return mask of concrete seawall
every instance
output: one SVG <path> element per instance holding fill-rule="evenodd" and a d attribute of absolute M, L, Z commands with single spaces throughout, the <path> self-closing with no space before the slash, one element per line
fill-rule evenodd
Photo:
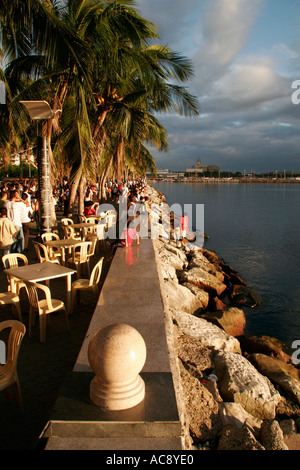
<path fill-rule="evenodd" d="M 155 251 L 152 240 L 142 240 L 141 244 L 117 250 L 105 282 L 83 344 L 72 373 L 66 380 L 62 388 L 43 436 L 47 439 L 46 450 L 66 449 L 85 450 L 95 449 L 104 450 L 182 450 L 182 430 L 176 398 L 179 392 L 176 377 L 176 359 L 172 352 L 172 345 L 171 331 L 168 327 L 168 320 L 165 316 Z M 144 401 L 131 409 L 118 411 L 106 411 L 94 405 L 89 398 L 89 385 L 94 376 L 88 360 L 88 346 L 93 335 L 104 326 L 117 323 L 125 323 L 135 328 L 142 336 L 146 344 L 147 354 L 145 365 L 141 373 L 146 389 Z"/>

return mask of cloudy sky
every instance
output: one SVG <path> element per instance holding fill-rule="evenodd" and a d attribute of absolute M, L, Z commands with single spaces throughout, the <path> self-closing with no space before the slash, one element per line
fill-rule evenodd
<path fill-rule="evenodd" d="M 236 171 L 247 172 L 300 171 L 300 105 L 293 104 L 291 97 L 299 88 L 298 99 L 300 95 L 300 0 L 136 0 L 135 5 L 141 15 L 156 25 L 161 43 L 191 59 L 194 67 L 194 77 L 186 85 L 190 93 L 196 96 L 200 102 L 201 112 L 198 118 L 184 118 L 177 116 L 166 116 L 160 119 L 169 134 L 169 150 L 166 154 L 152 151 L 159 169 L 182 170 L 196 163 L 198 157 L 203 165 L 216 164 L 224 171 Z M 292 85 L 295 80 L 299 80 L 299 86 L 293 90 Z"/>

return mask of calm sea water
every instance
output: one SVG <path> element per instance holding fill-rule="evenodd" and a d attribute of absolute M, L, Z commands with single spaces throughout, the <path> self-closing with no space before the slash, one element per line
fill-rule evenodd
<path fill-rule="evenodd" d="M 204 247 L 217 253 L 221 259 L 234 268 L 244 280 L 262 299 L 261 305 L 252 309 L 244 309 L 247 322 L 246 335 L 266 335 L 273 336 L 291 346 L 294 340 L 300 340 L 300 191 L 300 184 L 279 184 L 179 183 L 157 182 L 152 185 L 166 195 L 168 206 L 177 203 L 184 207 L 184 204 L 204 204 L 204 231 L 210 238 L 205 242 Z M 195 226 L 195 220 L 190 224 Z"/>

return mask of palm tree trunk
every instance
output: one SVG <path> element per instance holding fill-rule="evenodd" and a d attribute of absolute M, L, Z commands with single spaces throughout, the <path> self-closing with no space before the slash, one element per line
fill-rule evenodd
<path fill-rule="evenodd" d="M 123 137 L 120 137 L 119 144 L 118 142 L 116 153 L 116 170 L 117 178 L 118 182 L 121 182 L 123 179 L 123 174 L 122 176 L 123 171 L 123 167 L 125 155 L 125 145 Z"/>
<path fill-rule="evenodd" d="M 103 110 L 99 115 L 93 129 L 92 136 L 95 142 L 97 140 L 98 134 L 102 126 L 108 112 L 108 110 Z"/>
<path fill-rule="evenodd" d="M 79 217 L 83 216 L 84 214 L 84 192 L 85 182 L 86 180 L 84 175 L 82 173 L 79 186 L 78 206 L 78 213 Z"/>
<path fill-rule="evenodd" d="M 75 212 L 75 205 L 77 192 L 81 176 L 81 174 L 79 173 L 74 180 L 71 185 L 70 192 L 70 196 L 69 209 L 72 214 Z"/>
<path fill-rule="evenodd" d="M 101 202 L 105 198 L 104 194 L 105 194 L 104 190 L 104 186 L 110 169 L 113 162 L 113 158 L 114 158 L 113 154 L 112 154 L 108 163 L 106 166 L 105 170 L 102 173 L 100 177 L 99 186 L 99 198 Z"/>

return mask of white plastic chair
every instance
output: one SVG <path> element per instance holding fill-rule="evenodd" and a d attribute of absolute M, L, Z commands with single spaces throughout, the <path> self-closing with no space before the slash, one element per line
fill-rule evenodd
<path fill-rule="evenodd" d="M 73 225 L 74 223 L 72 219 L 70 218 L 62 218 L 61 220 L 61 224 L 64 225 Z"/>
<path fill-rule="evenodd" d="M 13 314 L 15 317 L 15 310 L 17 313 L 18 318 L 22 323 L 22 316 L 21 312 L 19 295 L 15 292 L 3 292 L 5 293 L 0 293 L 0 305 L 11 305 Z"/>
<path fill-rule="evenodd" d="M 38 260 L 42 263 L 43 262 L 48 262 L 60 264 L 60 262 L 58 258 L 54 255 L 50 255 L 52 254 L 49 252 L 48 253 L 47 247 L 43 244 L 36 241 L 33 241 L 33 242 Z"/>
<path fill-rule="evenodd" d="M 23 404 L 21 390 L 18 376 L 17 371 L 17 364 L 21 343 L 26 331 L 26 327 L 23 323 L 16 320 L 8 320 L 0 323 L 0 332 L 7 328 L 11 328 L 8 339 L 7 343 L 6 354 L 6 361 L 4 365 L 0 365 L 0 390 L 6 390 L 7 394 L 7 398 L 11 399 L 11 391 L 10 389 L 12 384 L 16 385 L 17 396 L 21 413 L 23 413 Z"/>
<path fill-rule="evenodd" d="M 59 240 L 60 238 L 58 234 L 53 232 L 47 232 L 41 234 L 41 238 L 43 242 L 44 243 L 48 241 L 55 240 Z M 58 257 L 60 260 L 62 256 L 62 254 L 61 249 L 57 247 L 46 247 L 50 257 L 52 258 L 54 257 Z"/>
<path fill-rule="evenodd" d="M 97 297 L 99 294 L 99 283 L 101 275 L 103 264 L 104 257 L 102 257 L 95 265 L 92 271 L 89 279 L 80 278 L 72 282 L 71 301 L 71 309 L 74 310 L 75 297 L 77 293 L 77 299 L 79 304 L 80 291 L 92 290 Z"/>
<path fill-rule="evenodd" d="M 81 275 L 81 265 L 83 264 L 88 267 L 87 268 L 90 276 L 89 255 L 88 257 L 90 247 L 93 243 L 89 241 L 90 242 L 80 242 L 73 246 L 71 250 L 71 256 L 67 259 L 68 264 L 75 265 L 77 270 L 77 278 L 79 279 Z"/>
<path fill-rule="evenodd" d="M 37 283 L 30 282 L 26 282 L 26 287 L 30 306 L 29 315 L 29 337 L 31 337 L 31 330 L 34 325 L 35 321 L 35 315 L 37 312 L 39 317 L 40 337 L 40 341 L 45 343 L 46 339 L 46 323 L 48 316 L 52 313 L 60 310 L 64 311 L 67 327 L 69 331 L 69 324 L 67 312 L 64 302 L 56 299 L 52 299 L 50 290 L 47 286 Z"/>
<path fill-rule="evenodd" d="M 90 242 L 91 242 L 91 244 L 88 250 L 88 256 L 89 260 L 95 255 L 98 239 L 97 235 L 94 233 L 90 233 L 85 237 L 85 241 Z"/>
<path fill-rule="evenodd" d="M 7 254 L 2 257 L 2 261 L 5 269 L 18 267 L 21 265 L 28 265 L 28 259 L 24 254 L 18 253 L 10 253 L 8 254 Z M 16 292 L 19 296 L 19 292 L 21 288 L 25 286 L 24 282 L 16 278 L 11 276 L 7 276 L 9 285 L 8 288 L 9 291 Z"/>
<path fill-rule="evenodd" d="M 66 239 L 72 238 L 74 239 L 81 240 L 81 236 L 80 233 L 77 233 L 74 228 L 70 225 L 63 225 L 64 237 Z"/>

